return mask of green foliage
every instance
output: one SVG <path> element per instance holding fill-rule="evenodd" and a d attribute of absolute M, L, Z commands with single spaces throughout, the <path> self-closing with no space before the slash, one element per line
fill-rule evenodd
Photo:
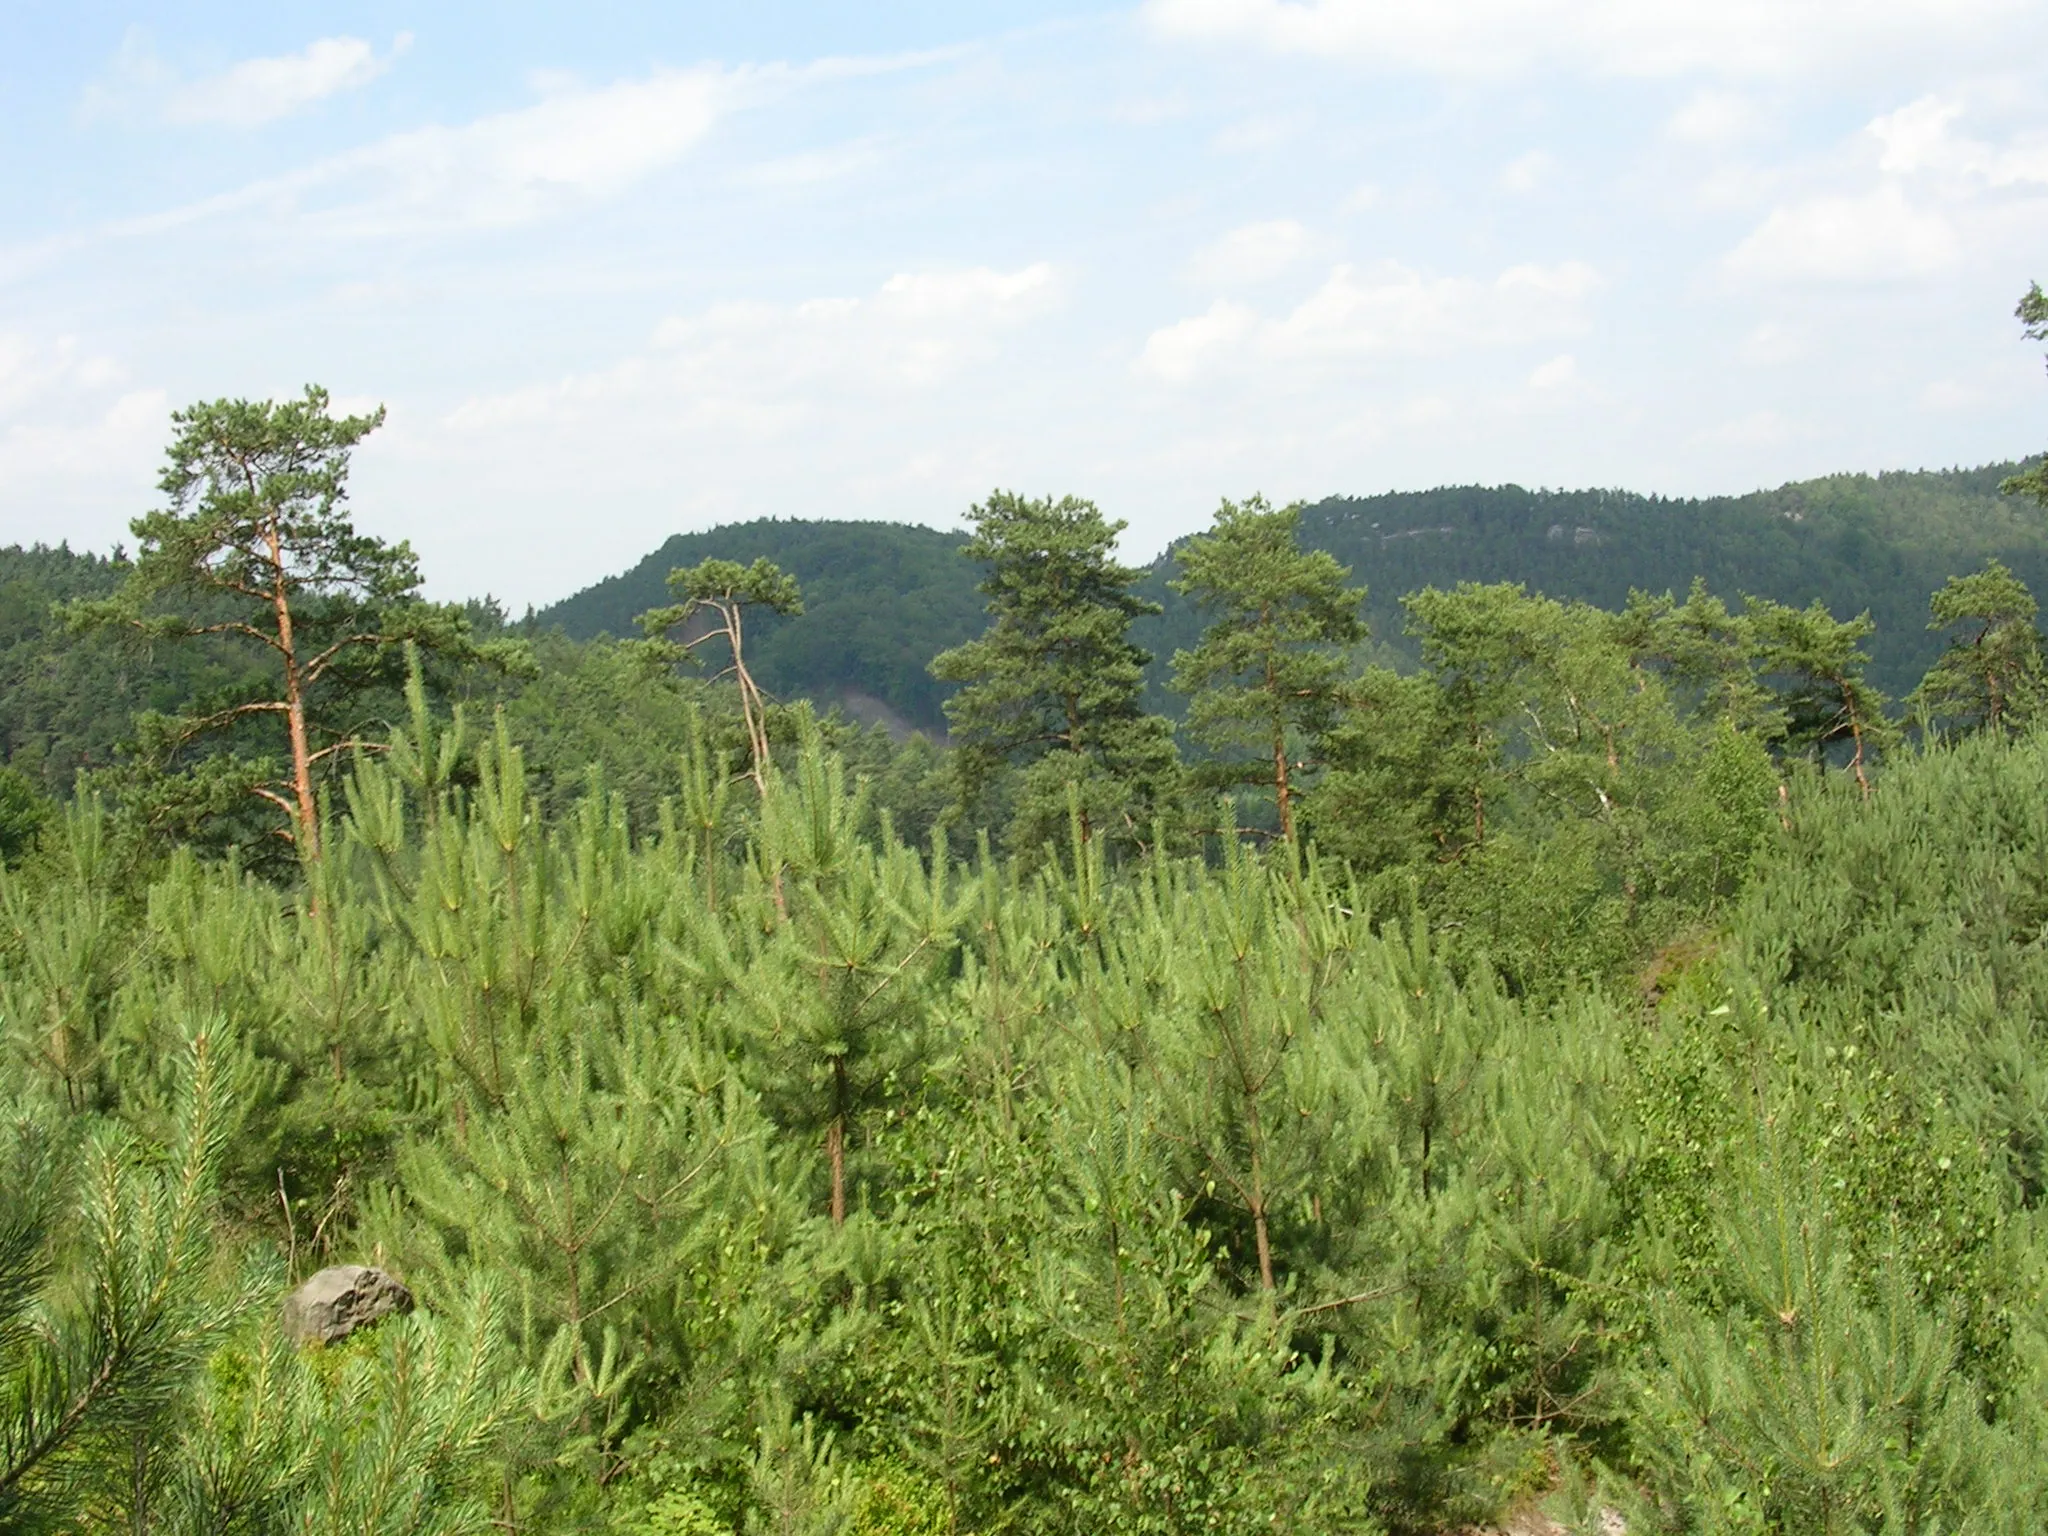
<path fill-rule="evenodd" d="M 1642 1450 L 1683 1514 L 1725 1529 L 1833 1532 L 1954 1528 L 2007 1491 L 1999 1474 L 2009 1438 L 1983 1421 L 1971 1383 L 1956 1370 L 1956 1342 L 1947 1321 L 1918 1307 L 1895 1242 L 1881 1257 L 1865 1298 L 1819 1201 L 1793 1195 L 1782 1172 L 1728 1212 L 1724 1229 L 1725 1299 L 1712 1315 L 1673 1305 L 1659 1321 L 1656 1362 L 1642 1382 Z"/>
<path fill-rule="evenodd" d="M 161 1454 L 168 1463 L 152 1508 L 136 1509 L 130 1517 L 138 1525 L 249 1533 L 285 1529 L 335 1536 L 368 1530 L 399 1536 L 465 1536 L 494 1529 L 491 1477 L 513 1431 L 534 1402 L 532 1385 L 507 1359 L 498 1304 L 486 1286 L 450 1296 L 447 1316 L 392 1318 L 330 1350 L 299 1352 L 273 1335 L 216 1353 L 175 1437 Z"/>
<path fill-rule="evenodd" d="M 1957 634 L 1917 688 L 1911 702 L 1920 721 L 1955 733 L 1978 730 L 2009 731 L 2023 727 L 2039 710 L 2045 680 L 2041 638 L 2033 622 L 2038 608 L 2027 588 L 1996 560 L 1972 575 L 1953 577 L 1932 597 L 1930 629 L 1967 630 Z"/>
<path fill-rule="evenodd" d="M 178 646 L 149 647 L 130 634 L 105 631 L 74 635 L 58 614 L 63 603 L 111 595 L 129 568 L 126 561 L 39 547 L 0 549 L 0 760 L 31 779 L 46 797 L 67 796 L 81 770 L 105 770 L 115 764 L 121 745 L 134 739 L 137 714 L 207 713 L 218 699 L 245 697 L 261 676 L 257 659 L 222 636 Z"/>
<path fill-rule="evenodd" d="M 112 596 L 76 599 L 65 611 L 75 629 L 127 629 L 150 643 L 212 637 L 255 649 L 265 680 L 259 694 L 162 722 L 159 752 L 263 716 L 280 724 L 287 776 L 252 779 L 247 788 L 286 813 L 285 832 L 305 858 L 319 853 L 314 777 L 321 764 L 358 745 L 359 701 L 367 690 L 393 681 L 386 668 L 402 644 L 477 655 L 462 609 L 426 604 L 417 597 L 420 576 L 411 550 L 358 533 L 343 509 L 350 454 L 384 416 L 334 418 L 325 391 L 309 385 L 302 400 L 280 402 L 218 401 L 191 406 L 171 418 L 177 431 L 158 485 L 170 504 L 133 522 L 138 554 Z"/>
<path fill-rule="evenodd" d="M 1869 613 L 1875 622 L 1869 681 L 1888 695 L 1905 695 L 1939 653 L 1941 644 L 1924 630 L 1926 593 L 1996 557 L 2037 591 L 2048 581 L 2048 529 L 2033 506 L 1998 494 L 2002 479 L 2039 474 L 2038 466 L 1993 465 L 1970 470 L 1835 475 L 1733 497 L 1678 499 L 1612 490 L 1575 491 L 1469 486 L 1325 500 L 1303 508 L 1299 535 L 1305 548 L 1327 551 L 1373 594 L 1366 613 L 1373 633 L 1412 659 L 1414 648 L 1401 642 L 1402 596 L 1425 587 L 1519 582 L 1556 598 L 1620 610 L 1632 591 L 1684 594 L 1697 579 L 1717 593 L 1753 593 L 1800 609 L 1818 600 L 1835 614 Z M 1139 590 L 1169 605 L 1166 614 L 1133 627 L 1136 642 L 1165 656 L 1196 643 L 1203 622 L 1195 612 L 1172 601 L 1170 551 Z M 1164 667 L 1153 676 L 1163 706 Z"/>
<path fill-rule="evenodd" d="M 10 864 L 18 862 L 29 850 L 50 815 L 52 806 L 27 774 L 8 766 L 0 766 L 0 863 Z"/>
<path fill-rule="evenodd" d="M 119 1506 L 124 1463 L 130 1443 L 145 1445 L 175 1424 L 180 1396 L 200 1361 L 256 1298 L 247 1290 L 209 1297 L 198 1285 L 211 1249 L 207 1205 L 213 1168 L 224 1131 L 220 1087 L 209 1041 L 201 1035 L 190 1044 L 191 1066 L 175 1144 L 161 1169 L 111 1126 L 79 1147 L 29 1117 L 8 1125 L 0 1227 L 0 1518 L 13 1530 L 60 1528 L 90 1512 Z M 60 1263 L 76 1243 L 76 1276 Z"/>
<path fill-rule="evenodd" d="M 672 571 L 667 583 L 679 602 L 638 615 L 637 621 L 648 636 L 654 654 L 666 661 L 694 660 L 696 647 L 714 638 L 722 642 L 730 661 L 721 676 L 730 676 L 735 684 L 757 789 L 765 793 L 765 776 L 770 755 L 765 700 L 746 662 L 744 639 L 745 612 L 751 608 L 789 617 L 803 613 L 802 594 L 796 581 L 764 558 L 744 568 L 735 562 L 715 559 Z M 665 639 L 673 631 L 684 632 L 680 642 Z M 698 623 L 691 635 L 692 621 L 709 616 L 710 624 Z"/>
<path fill-rule="evenodd" d="M 1863 678 L 1868 657 L 1860 645 L 1874 627 L 1867 613 L 1852 621 L 1836 621 L 1819 601 L 1800 611 L 1766 599 L 1750 598 L 1744 615 L 1756 643 L 1758 669 L 1776 685 L 1776 708 L 1789 749 L 1820 755 L 1841 743 L 1847 751 L 1847 764 L 1865 793 L 1869 794 L 1868 760 L 1896 735 L 1884 714 L 1885 698 Z"/>
<path fill-rule="evenodd" d="M 1619 610 L 1633 591 L 1683 593 L 1698 579 L 1720 593 L 1750 592 L 1801 608 L 1817 599 L 1835 613 L 1872 613 L 1871 682 L 1889 695 L 1906 695 L 1941 650 L 1921 629 L 1927 592 L 1995 557 L 2037 589 L 2048 579 L 2048 534 L 2034 513 L 1999 496 L 2002 479 L 2039 475 L 2039 467 L 1994 465 L 1972 470 L 1832 476 L 1735 497 L 1682 500 L 1610 490 L 1556 491 L 1471 486 L 1328 500 L 1301 509 L 1298 538 L 1305 549 L 1326 552 L 1372 590 L 1367 616 L 1386 661 L 1414 654 L 1401 640 L 1403 595 L 1424 587 L 1519 582 L 1556 597 Z M 757 521 L 674 538 L 633 568 L 535 616 L 579 639 L 631 633 L 633 615 L 663 602 L 667 572 L 711 556 L 746 563 L 764 556 L 799 579 L 807 596 L 804 617 L 755 626 L 752 664 L 769 693 L 862 711 L 882 706 L 900 726 L 932 731 L 943 725 L 944 684 L 924 672 L 929 658 L 970 638 L 982 627 L 974 576 L 954 558 L 959 536 L 905 525 L 816 521 Z M 1132 640 L 1159 658 L 1148 670 L 1148 707 L 1178 709 L 1168 687 L 1171 655 L 1197 646 L 1208 620 L 1170 584 L 1180 574 L 1171 549 L 1151 565 L 1136 590 L 1166 611 L 1133 621 Z"/>
<path fill-rule="evenodd" d="M 931 657 L 974 636 L 984 621 L 972 574 L 958 558 L 959 533 L 893 523 L 760 520 L 674 537 L 632 569 L 540 611 L 531 622 L 540 631 L 557 626 L 577 641 L 636 633 L 635 615 L 673 600 L 665 584 L 669 572 L 715 558 L 746 565 L 764 557 L 802 585 L 804 613 L 786 618 L 764 612 L 753 619 L 748 634 L 749 663 L 767 693 L 846 709 L 853 717 L 936 734 L 946 725 L 941 703 L 948 690 L 925 670 Z"/>
<path fill-rule="evenodd" d="M 1272 784 L 1280 835 L 1292 841 L 1298 775 L 1310 765 L 1293 757 L 1332 728 L 1347 663 L 1339 648 L 1356 645 L 1367 637 L 1358 613 L 1366 594 L 1344 586 L 1349 573 L 1326 553 L 1301 551 L 1297 541 L 1300 508 L 1273 509 L 1257 496 L 1241 506 L 1224 501 L 1210 533 L 1188 541 L 1177 553 L 1182 573 L 1172 585 L 1213 619 L 1199 646 L 1173 655 L 1174 688 L 1190 696 L 1187 730 L 1194 739 L 1218 751 L 1252 749 L 1252 760 L 1220 760 L 1206 776 L 1219 785 Z"/>
<path fill-rule="evenodd" d="M 2033 341 L 2048 340 L 2048 295 L 2036 281 L 2021 298 L 2013 312 L 2021 322 L 2024 336 Z M 2048 507 L 2048 462 L 2035 461 L 2002 481 L 1999 488 L 2003 494 L 2022 496 Z"/>
<path fill-rule="evenodd" d="M 731 1536 L 731 1527 L 720 1521 L 703 1501 L 690 1492 L 672 1488 L 651 1499 L 642 1513 L 619 1528 L 628 1536 Z"/>
<path fill-rule="evenodd" d="M 1763 742 L 1775 718 L 1761 672 L 1766 663 L 1748 612 L 1738 617 L 1698 590 L 1682 605 L 1641 598 L 1619 614 L 1530 594 L 1518 587 L 1467 585 L 1412 594 L 1406 601 L 1424 669 L 1406 676 L 1371 667 L 1348 689 L 1347 708 L 1325 741 L 1330 770 L 1305 806 L 1317 844 L 1367 876 L 1391 900 L 1408 891 L 1439 919 L 1470 935 L 1516 988 L 1554 992 L 1571 977 L 1614 977 L 1726 903 L 1769 837 L 1777 780 Z M 1858 719 L 1873 744 L 1884 728 Z"/>
<path fill-rule="evenodd" d="M 1123 523 L 1106 521 L 1092 504 L 1070 496 L 1055 502 L 1000 491 L 968 513 L 975 530 L 962 552 L 983 565 L 990 626 L 981 637 L 942 653 L 930 663 L 935 678 L 964 685 L 947 703 L 964 808 L 978 809 L 1004 770 L 1017 772 L 1016 802 L 1007 836 L 1012 847 L 1030 852 L 1059 836 L 1075 803 L 1084 837 L 1099 833 L 1124 847 L 1144 843 L 1156 819 L 1170 809 L 1179 769 L 1169 726 L 1141 708 L 1143 668 L 1150 658 L 1127 638 L 1133 619 L 1158 607 L 1131 594 L 1140 572 L 1115 562 L 1112 552 Z"/>
<path fill-rule="evenodd" d="M 935 1478 L 899 1461 L 886 1459 L 863 1464 L 859 1469 L 846 1536 L 951 1536 L 954 1526 L 948 1492 Z"/>

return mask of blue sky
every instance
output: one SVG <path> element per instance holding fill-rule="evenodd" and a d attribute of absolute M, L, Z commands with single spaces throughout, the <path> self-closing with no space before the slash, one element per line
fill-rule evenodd
<path fill-rule="evenodd" d="M 279 395 L 318 380 L 347 405 L 388 404 L 390 423 L 359 452 L 354 499 L 363 526 L 414 541 L 435 593 L 543 603 L 626 566 L 672 532 L 756 515 L 890 517 L 947 526 L 991 487 L 1086 494 L 1129 524 L 1134 557 L 1204 523 L 1220 496 L 1313 497 L 1460 482 L 1621 486 L 1676 495 L 1744 490 L 1821 472 L 1980 463 L 2048 447 L 2048 377 L 2009 313 L 2048 251 L 2048 7 L 2012 0 L 1162 0 L 1107 11 L 1032 4 L 464 5 L 0 4 L 0 537 L 108 548 L 148 503 L 172 408 L 202 397 Z"/>

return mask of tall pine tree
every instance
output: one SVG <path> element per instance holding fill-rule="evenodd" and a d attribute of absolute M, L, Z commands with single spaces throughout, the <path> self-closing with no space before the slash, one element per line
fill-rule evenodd
<path fill-rule="evenodd" d="M 1129 640 L 1129 624 L 1159 607 L 1132 594 L 1141 572 L 1114 559 L 1114 543 L 1125 523 L 1107 521 L 1092 503 L 1070 496 L 1054 501 L 998 492 L 968 513 L 975 530 L 963 552 L 988 568 L 981 586 L 992 622 L 983 636 L 936 656 L 930 667 L 935 678 L 965 685 L 945 704 L 955 741 L 962 804 L 979 806 L 1009 769 L 1019 769 L 1011 846 L 1033 850 L 1056 835 L 1067 821 L 1070 790 L 1078 796 L 1082 834 L 1137 844 L 1171 800 L 1179 773 L 1170 724 L 1142 709 L 1143 669 L 1151 657 Z"/>
<path fill-rule="evenodd" d="M 316 777 L 335 755 L 359 745 L 350 701 L 367 687 L 398 680 L 390 669 L 405 643 L 458 654 L 510 660 L 519 647 L 502 642 L 478 648 L 461 607 L 423 602 L 416 559 L 407 543 L 389 544 L 356 530 L 344 506 L 350 454 L 382 422 L 384 415 L 334 417 L 326 390 L 310 385 L 298 401 L 204 401 L 172 416 L 177 431 L 159 485 L 169 504 L 132 522 L 139 552 L 120 589 L 109 599 L 78 601 L 66 610 L 75 627 L 128 629 L 148 641 L 220 636 L 255 647 L 275 681 L 261 695 L 171 721 L 167 737 L 176 744 L 264 715 L 282 723 L 288 765 L 283 779 L 254 772 L 249 789 L 285 813 L 284 832 L 308 861 L 320 854 Z"/>
<path fill-rule="evenodd" d="M 1274 509 L 1256 495 L 1241 505 L 1224 500 L 1209 532 L 1190 540 L 1178 556 L 1182 574 L 1172 585 L 1214 618 L 1198 646 L 1174 655 L 1174 687 L 1191 697 L 1188 727 L 1195 739 L 1223 753 L 1253 749 L 1254 758 L 1219 758 L 1209 776 L 1230 785 L 1271 783 L 1281 838 L 1293 841 L 1297 774 L 1311 765 L 1294 754 L 1331 729 L 1347 664 L 1339 648 L 1359 643 L 1367 633 L 1360 612 L 1366 593 L 1346 585 L 1350 572 L 1325 551 L 1303 551 L 1298 544 L 1299 506 Z"/>

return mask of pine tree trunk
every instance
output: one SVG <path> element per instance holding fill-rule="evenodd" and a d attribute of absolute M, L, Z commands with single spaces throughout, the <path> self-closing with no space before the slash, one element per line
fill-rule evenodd
<path fill-rule="evenodd" d="M 1295 837 L 1291 803 L 1291 787 L 1284 729 L 1275 733 L 1273 744 L 1273 756 L 1277 807 L 1281 835 L 1284 841 L 1293 842 Z"/>
<path fill-rule="evenodd" d="M 832 1223 L 835 1229 L 843 1227 L 846 1211 L 844 1173 L 844 1125 L 841 1117 L 835 1116 L 827 1128 L 826 1145 L 831 1180 L 830 1209 Z"/>
<path fill-rule="evenodd" d="M 834 1080 L 834 1108 L 833 1117 L 827 1131 L 827 1150 L 831 1182 L 831 1219 L 835 1229 L 843 1227 L 846 1211 L 844 1146 L 847 1102 L 847 1084 L 843 1057 L 835 1057 L 833 1062 Z"/>
<path fill-rule="evenodd" d="M 1276 1287 L 1269 1235 L 1267 1205 L 1263 1183 L 1263 1169 L 1260 1148 L 1263 1140 L 1256 1104 L 1249 1106 L 1247 1125 L 1250 1135 L 1250 1203 L 1254 1226 L 1256 1247 L 1262 1291 L 1271 1296 Z"/>
<path fill-rule="evenodd" d="M 765 704 L 744 662 L 741 606 L 735 601 L 728 607 L 720 606 L 732 655 L 732 665 L 742 704 L 743 721 L 748 737 L 753 779 L 759 795 L 765 797 L 765 777 L 770 754 L 765 728 Z"/>
<path fill-rule="evenodd" d="M 1276 1288 L 1270 1243 L 1267 1212 L 1262 1197 L 1254 1196 L 1254 1220 L 1256 1247 L 1262 1291 L 1270 1295 Z"/>
<path fill-rule="evenodd" d="M 316 861 L 320 855 L 317 815 L 311 777 L 311 757 L 307 733 L 303 692 L 286 584 L 280 534 L 274 518 L 267 525 L 266 537 L 272 565 L 272 600 L 277 637 L 284 664 L 285 699 L 293 775 L 293 796 L 297 815 L 296 844 L 303 858 Z"/>

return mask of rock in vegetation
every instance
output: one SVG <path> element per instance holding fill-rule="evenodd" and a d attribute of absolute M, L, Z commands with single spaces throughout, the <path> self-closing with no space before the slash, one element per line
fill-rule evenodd
<path fill-rule="evenodd" d="M 297 1343 L 333 1344 L 393 1313 L 410 1313 L 415 1300 L 406 1286 L 379 1268 L 357 1265 L 327 1267 L 311 1277 L 285 1299 L 282 1320 L 285 1333 Z"/>

